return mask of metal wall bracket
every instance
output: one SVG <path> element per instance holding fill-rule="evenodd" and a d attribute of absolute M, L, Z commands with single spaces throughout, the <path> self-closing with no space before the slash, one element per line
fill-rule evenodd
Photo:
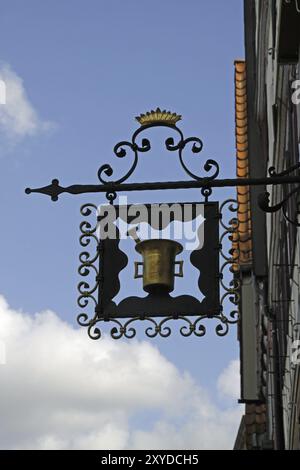
<path fill-rule="evenodd" d="M 119 158 L 126 158 L 130 152 L 133 156 L 133 160 L 129 169 L 125 175 L 111 181 L 114 171 L 110 164 L 103 164 L 98 171 L 98 178 L 101 184 L 76 184 L 65 187 L 60 185 L 58 179 L 53 179 L 50 185 L 37 188 L 26 188 L 26 194 L 37 193 L 48 195 L 53 201 L 57 201 L 59 196 L 63 193 L 76 195 L 88 193 L 105 193 L 108 200 L 112 202 L 116 198 L 116 194 L 120 192 L 184 189 L 200 189 L 206 201 L 211 194 L 213 188 L 248 186 L 265 186 L 284 185 L 289 187 L 289 191 L 282 201 L 270 206 L 270 194 L 267 190 L 258 196 L 258 205 L 263 211 L 271 213 L 281 210 L 289 223 L 300 226 L 298 219 L 299 213 L 298 205 L 295 213 L 291 216 L 287 209 L 289 200 L 293 197 L 298 197 L 300 192 L 300 163 L 280 173 L 276 173 L 275 168 L 271 166 L 268 176 L 261 178 L 248 178 L 218 179 L 219 171 L 219 165 L 215 160 L 211 159 L 204 161 L 202 174 L 196 174 L 189 169 L 184 159 L 184 155 L 189 147 L 193 154 L 200 154 L 204 145 L 201 139 L 197 137 L 184 138 L 183 132 L 175 124 L 182 118 L 174 113 L 163 111 L 157 110 L 137 118 L 141 125 L 134 133 L 130 141 L 121 141 L 114 146 L 114 154 Z M 140 138 L 143 132 L 154 127 L 165 127 L 176 135 L 165 139 L 165 147 L 168 151 L 177 153 L 181 166 L 186 174 L 191 178 L 190 180 L 174 181 L 125 183 L 134 172 L 139 160 L 139 154 L 150 151 L 151 144 L 148 138 Z"/>

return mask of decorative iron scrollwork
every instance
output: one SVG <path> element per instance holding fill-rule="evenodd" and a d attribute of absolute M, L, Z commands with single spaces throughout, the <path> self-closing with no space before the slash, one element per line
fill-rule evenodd
<path fill-rule="evenodd" d="M 93 225 L 89 220 L 83 220 L 80 225 L 80 230 L 81 234 L 79 240 L 81 246 L 85 248 L 89 246 L 89 250 L 91 250 L 90 242 L 94 242 L 95 247 L 93 256 L 86 250 L 80 253 L 79 258 L 80 264 L 78 270 L 79 275 L 86 279 L 78 283 L 78 288 L 79 295 L 77 301 L 79 307 L 83 309 L 90 308 L 90 304 L 91 302 L 95 310 L 98 304 L 99 272 L 96 265 L 100 252 L 98 248 L 99 244 L 98 238 L 96 234 L 97 229 L 97 225 Z M 97 211 L 97 206 L 88 202 L 82 206 L 80 210 L 81 215 L 85 217 L 93 216 L 93 221 L 98 220 L 95 216 L 95 211 Z M 77 320 L 80 325 L 90 328 L 96 320 L 97 316 L 96 314 L 91 320 L 86 312 L 83 312 L 78 315 Z"/>
<path fill-rule="evenodd" d="M 219 165 L 215 160 L 209 159 L 204 163 L 203 168 L 206 174 L 212 171 L 214 173 L 200 176 L 194 173 L 190 170 L 184 161 L 184 150 L 189 146 L 187 145 L 192 144 L 191 151 L 195 154 L 200 153 L 203 147 L 203 143 L 201 139 L 197 137 L 191 137 L 185 138 L 181 130 L 174 124 L 169 124 L 167 120 L 163 121 L 153 122 L 143 125 L 134 132 L 131 141 L 122 141 L 115 145 L 114 150 L 114 154 L 119 158 L 123 158 L 127 156 L 129 149 L 133 155 L 133 161 L 131 166 L 127 173 L 120 178 L 112 181 L 104 178 L 104 174 L 108 177 L 112 177 L 114 171 L 110 164 L 103 164 L 98 171 L 98 178 L 102 184 L 108 184 L 112 183 L 116 184 L 120 184 L 126 181 L 133 173 L 138 163 L 139 153 L 144 153 L 151 150 L 151 144 L 148 138 L 142 138 L 140 145 L 137 140 L 141 133 L 152 127 L 166 127 L 173 130 L 179 135 L 179 139 L 175 142 L 174 137 L 170 137 L 165 140 L 165 146 L 168 151 L 174 152 L 178 152 L 179 159 L 180 163 L 186 174 L 195 180 L 200 181 L 210 181 L 216 178 L 219 173 Z"/>
<path fill-rule="evenodd" d="M 267 190 L 258 196 L 258 204 L 261 209 L 265 212 L 270 213 L 274 213 L 281 210 L 284 217 L 290 224 L 300 227 L 299 215 L 300 215 L 298 198 L 300 193 L 300 184 L 290 190 L 284 197 L 280 202 L 270 206 L 270 199 L 271 195 Z M 300 172 L 299 171 L 300 167 L 300 163 L 299 163 L 279 173 L 276 172 L 275 167 L 269 167 L 269 173 L 270 177 L 277 177 L 282 178 L 296 171 Z M 293 218 L 288 214 L 288 206 L 289 202 L 293 197 L 297 197 L 296 206 L 296 210 L 294 211 Z"/>
<path fill-rule="evenodd" d="M 239 319 L 240 286 L 241 286 L 238 258 L 239 258 L 239 251 L 237 248 L 233 248 L 233 243 L 237 243 L 239 240 L 239 222 L 237 217 L 229 217 L 232 215 L 237 213 L 238 207 L 238 201 L 234 199 L 225 200 L 220 207 L 220 224 L 224 231 L 223 232 L 220 238 L 220 254 L 223 261 L 220 268 L 220 283 L 223 290 L 220 301 L 223 320 L 221 326 L 226 325 L 227 329 L 226 334 L 228 330 L 228 325 L 237 323 Z M 223 312 L 227 310 L 231 310 L 229 313 L 229 318 L 224 316 Z M 228 216 L 229 220 L 226 221 L 226 211 L 228 211 Z M 226 282 L 227 278 L 231 279 Z M 233 310 L 230 309 L 234 306 Z M 228 271 L 226 276 L 226 270 Z"/>

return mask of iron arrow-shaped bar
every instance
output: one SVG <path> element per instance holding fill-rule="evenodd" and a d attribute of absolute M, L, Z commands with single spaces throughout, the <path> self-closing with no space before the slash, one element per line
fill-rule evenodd
<path fill-rule="evenodd" d="M 181 181 L 155 182 L 127 183 L 120 183 L 92 184 L 87 185 L 81 184 L 77 184 L 66 187 L 60 186 L 58 180 L 54 179 L 50 185 L 44 187 L 31 189 L 29 188 L 25 189 L 26 194 L 35 193 L 40 193 L 50 196 L 53 201 L 57 200 L 60 194 L 64 193 L 75 194 L 73 195 L 88 193 L 107 193 L 133 191 L 159 190 L 212 188 L 225 187 L 250 186 L 280 185 L 287 184 L 296 183 L 300 184 L 300 176 L 270 176 L 272 177 L 256 178 L 215 179 L 210 180 L 205 178 L 197 180 Z"/>

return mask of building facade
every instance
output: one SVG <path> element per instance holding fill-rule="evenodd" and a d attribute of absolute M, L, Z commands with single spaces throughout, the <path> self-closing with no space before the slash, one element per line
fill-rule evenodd
<path fill-rule="evenodd" d="M 297 183 L 267 187 L 238 188 L 237 193 L 239 204 L 239 238 L 233 248 L 238 251 L 238 277 L 241 283 L 239 339 L 241 366 L 241 403 L 245 404 L 245 412 L 236 438 L 235 449 L 276 449 L 300 449 L 300 353 L 299 349 L 300 317 L 299 301 L 300 271 L 300 248 L 299 211 L 300 195 L 297 191 Z M 244 0 L 245 40 L 245 61 L 236 61 L 235 66 L 237 175 L 241 177 L 266 177 L 271 166 L 278 175 L 292 168 L 291 175 L 299 175 L 300 115 L 300 68 L 299 61 L 300 39 L 300 0 Z M 258 206 L 257 197 L 267 189 L 270 193 L 270 205 L 275 205 L 286 199 L 283 210 L 265 214 Z"/>

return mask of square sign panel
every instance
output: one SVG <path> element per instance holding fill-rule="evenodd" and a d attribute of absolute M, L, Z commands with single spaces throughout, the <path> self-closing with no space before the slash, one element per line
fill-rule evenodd
<path fill-rule="evenodd" d="M 109 320 L 115 318 L 131 318 L 166 317 L 216 315 L 220 311 L 219 300 L 219 211 L 217 202 L 206 203 L 174 203 L 118 205 L 102 205 L 98 207 L 98 221 L 96 234 L 98 242 L 99 263 L 98 270 L 98 284 L 99 292 L 96 308 L 98 319 Z"/>

